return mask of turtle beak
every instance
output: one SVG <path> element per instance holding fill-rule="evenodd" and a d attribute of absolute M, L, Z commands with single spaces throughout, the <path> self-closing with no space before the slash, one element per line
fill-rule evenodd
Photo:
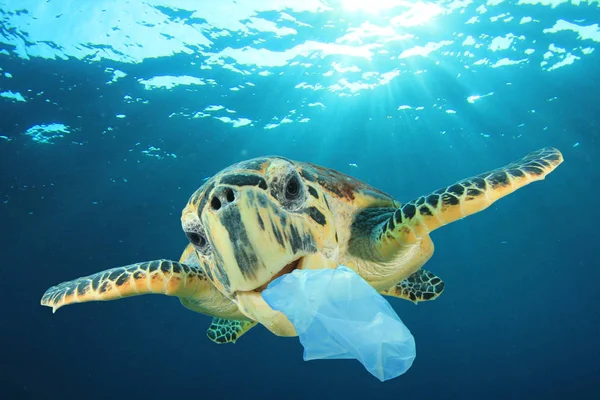
<path fill-rule="evenodd" d="M 241 312 L 249 318 L 259 322 L 277 336 L 297 336 L 295 328 L 285 314 L 271 308 L 262 297 L 261 293 L 268 285 L 268 283 L 254 290 L 242 292 L 238 291 L 235 297 L 235 301 Z M 316 253 L 308 256 L 303 257 L 289 264 L 278 273 L 269 283 L 273 280 L 296 269 L 312 269 L 333 268 L 337 268 L 337 263 L 333 260 L 327 258 L 320 253 Z"/>
<path fill-rule="evenodd" d="M 320 238 L 312 231 L 312 226 L 303 215 L 287 213 L 271 200 L 266 191 L 257 187 L 245 187 L 241 190 L 226 186 L 214 188 L 210 205 L 202 214 L 202 219 L 213 253 L 213 273 L 217 280 L 222 283 L 225 294 L 240 292 L 262 290 L 272 279 L 298 267 L 301 259 L 318 251 Z"/>
<path fill-rule="evenodd" d="M 273 276 L 268 282 L 257 288 L 253 290 L 259 293 L 266 289 L 267 287 L 271 282 L 285 274 L 291 273 L 293 270 L 298 269 L 298 268 L 302 263 L 303 258 L 298 258 L 300 259 L 295 260 L 288 264 L 282 269 L 274 275 Z"/>

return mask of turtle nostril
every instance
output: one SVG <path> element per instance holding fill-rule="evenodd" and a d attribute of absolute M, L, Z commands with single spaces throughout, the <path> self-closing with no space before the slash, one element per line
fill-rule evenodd
<path fill-rule="evenodd" d="M 212 207 L 215 211 L 220 209 L 221 205 L 221 201 L 219 200 L 217 196 L 214 196 L 211 201 L 211 205 Z"/>
<path fill-rule="evenodd" d="M 227 187 L 219 187 L 213 194 L 213 196 L 210 201 L 210 203 L 212 210 L 217 211 L 228 206 L 233 203 L 236 199 L 236 195 L 234 189 Z"/>
<path fill-rule="evenodd" d="M 235 200 L 235 196 L 233 190 L 232 190 L 228 188 L 226 191 L 226 197 L 227 199 L 230 203 L 234 201 Z"/>

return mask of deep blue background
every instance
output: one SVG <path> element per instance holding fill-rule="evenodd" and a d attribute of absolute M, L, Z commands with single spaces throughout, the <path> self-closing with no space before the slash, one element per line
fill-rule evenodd
<path fill-rule="evenodd" d="M 187 57 L 179 56 L 132 65 L 103 62 L 24 60 L 2 55 L 2 67 L 15 75 L 6 89 L 25 91 L 32 87 L 61 102 L 56 106 L 40 98 L 23 103 L 0 102 L 0 133 L 14 139 L 0 144 L 0 248 L 1 254 L 0 313 L 0 397 L 8 399 L 76 398 L 239 398 L 334 399 L 339 398 L 562 399 L 597 395 L 600 385 L 600 332 L 599 209 L 600 56 L 597 50 L 583 61 L 548 73 L 532 63 L 498 69 L 478 68 L 461 72 L 469 76 L 469 91 L 454 76 L 461 67 L 448 61 L 444 70 L 425 58 L 414 62 L 414 69 L 430 69 L 421 85 L 413 78 L 398 77 L 389 84 L 344 100 L 331 93 L 300 94 L 292 89 L 297 81 L 274 74 L 250 89 L 233 94 L 225 84 L 210 88 L 144 92 L 135 79 L 168 73 L 198 75 Z M 354 361 L 303 361 L 299 341 L 275 337 L 261 327 L 254 328 L 234 345 L 217 346 L 204 336 L 210 318 L 184 309 L 175 298 L 148 296 L 66 307 L 55 314 L 38 303 L 45 289 L 59 282 L 115 266 L 159 258 L 178 258 L 187 241 L 179 226 L 180 211 L 203 178 L 238 160 L 271 153 L 313 162 L 353 175 L 405 201 L 463 178 L 503 165 L 545 145 L 561 149 L 566 161 L 543 182 L 536 183 L 496 203 L 486 211 L 433 233 L 437 251 L 427 267 L 445 280 L 447 289 L 438 300 L 416 306 L 396 299 L 390 301 L 416 338 L 418 355 L 412 368 L 403 377 L 381 384 Z M 214 119 L 167 118 L 174 104 L 216 105 L 225 95 L 241 114 L 248 109 L 268 122 L 272 115 L 283 115 L 291 108 L 286 102 L 322 101 L 328 108 L 312 110 L 311 122 L 286 124 L 269 131 L 257 126 L 234 129 Z M 79 129 L 67 139 L 41 146 L 22 134 L 29 126 L 56 120 Z M 397 112 L 398 104 L 431 105 L 441 97 L 458 115 L 446 117 L 430 107 L 417 114 Z M 179 157 L 159 160 L 128 151 L 138 142 L 166 149 Z M 130 75 L 107 87 L 105 67 L 119 68 Z M 494 91 L 495 95 L 473 106 L 464 101 L 470 94 Z M 150 103 L 122 105 L 122 96 L 139 92 Z M 205 72 L 218 82 L 235 79 L 227 71 Z M 125 120 L 115 120 L 115 113 L 127 113 Z M 115 130 L 102 135 L 107 126 Z"/>

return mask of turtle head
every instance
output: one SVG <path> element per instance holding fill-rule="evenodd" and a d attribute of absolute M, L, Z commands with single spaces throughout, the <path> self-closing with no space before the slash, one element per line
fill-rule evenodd
<path fill-rule="evenodd" d="M 297 268 L 306 268 L 306 260 L 329 250 L 337 245 L 332 213 L 323 194 L 318 194 L 318 186 L 312 185 L 301 174 L 301 166 L 283 158 L 272 157 L 255 159 L 236 164 L 220 172 L 209 180 L 192 195 L 182 215 L 182 227 L 198 256 L 201 265 L 209 278 L 218 289 L 230 298 L 235 299 L 237 294 L 244 292 L 260 292 L 274 279 Z"/>

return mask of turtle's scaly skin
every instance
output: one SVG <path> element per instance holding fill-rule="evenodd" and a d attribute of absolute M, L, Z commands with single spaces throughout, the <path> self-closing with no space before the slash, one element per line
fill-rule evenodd
<path fill-rule="evenodd" d="M 241 335 L 257 324 L 255 321 L 248 321 L 234 320 L 219 318 L 213 318 L 213 320 L 207 331 L 207 336 L 213 341 L 220 344 L 229 343 L 235 343 Z"/>
<path fill-rule="evenodd" d="M 270 309 L 259 294 L 271 280 L 294 269 L 334 268 L 341 263 L 353 269 L 382 294 L 399 297 L 415 302 L 436 299 L 444 289 L 444 282 L 431 272 L 420 269 L 432 255 L 434 247 L 428 233 L 442 226 L 485 209 L 495 201 L 534 181 L 543 179 L 563 161 L 558 149 L 544 148 L 501 168 L 463 180 L 402 205 L 388 195 L 344 174 L 307 163 L 294 162 L 280 157 L 268 157 L 250 160 L 229 167 L 214 176 L 192 195 L 182 214 L 182 226 L 190 241 L 179 262 L 160 260 L 110 270 L 51 287 L 43 296 L 42 303 L 56 309 L 60 306 L 77 302 L 114 299 L 138 294 L 157 293 L 178 296 L 185 307 L 214 317 L 208 336 L 218 343 L 234 341 L 258 321 L 277 335 L 292 336 L 297 333 L 283 314 Z"/>
<path fill-rule="evenodd" d="M 445 288 L 445 284 L 441 279 L 431 272 L 424 269 L 420 269 L 391 288 L 381 291 L 381 294 L 391 296 L 402 298 L 409 300 L 416 304 L 419 302 L 433 300 L 440 296 Z"/>
<path fill-rule="evenodd" d="M 47 290 L 42 299 L 42 304 L 51 306 L 54 312 L 63 305 L 98 300 L 109 300 L 118 299 L 144 293 L 159 293 L 169 295 L 176 294 L 183 297 L 192 297 L 197 293 L 204 293 L 210 285 L 203 271 L 196 267 L 192 267 L 169 260 L 154 260 L 111 269 L 71 281 L 62 283 Z"/>
<path fill-rule="evenodd" d="M 111 269 L 84 277 L 62 283 L 47 290 L 41 300 L 41 304 L 52 307 L 53 312 L 65 305 L 91 301 L 106 301 L 144 294 L 161 294 L 179 297 L 185 307 L 201 313 L 217 317 L 244 320 L 248 320 L 232 302 L 214 287 L 200 268 L 192 245 L 188 245 L 182 255 L 179 262 L 167 260 L 154 260 Z"/>
<path fill-rule="evenodd" d="M 407 223 L 416 227 L 416 234 L 426 231 L 430 232 L 442 226 L 483 210 L 499 199 L 532 182 L 543 179 L 563 161 L 562 155 L 556 149 L 546 148 L 532 153 L 525 157 L 502 168 L 497 169 L 463 180 L 444 188 L 437 190 L 429 195 L 420 197 L 403 205 L 400 209 L 395 211 L 394 217 L 381 230 L 381 240 L 384 235 L 391 234 L 390 239 L 397 234 L 396 226 Z"/>
<path fill-rule="evenodd" d="M 564 161 L 561 153 L 553 148 L 545 148 L 531 153 L 519 160 L 500 168 L 465 179 L 427 195 L 419 197 L 395 209 L 375 210 L 366 209 L 358 212 L 354 217 L 351 229 L 352 234 L 346 254 L 350 263 L 355 262 L 358 268 L 362 271 L 361 276 L 379 290 L 389 287 L 406 278 L 416 271 L 432 256 L 434 248 L 429 233 L 435 229 L 483 210 L 499 199 L 530 183 L 543 179 Z M 366 261 L 367 267 L 361 267 Z"/>

